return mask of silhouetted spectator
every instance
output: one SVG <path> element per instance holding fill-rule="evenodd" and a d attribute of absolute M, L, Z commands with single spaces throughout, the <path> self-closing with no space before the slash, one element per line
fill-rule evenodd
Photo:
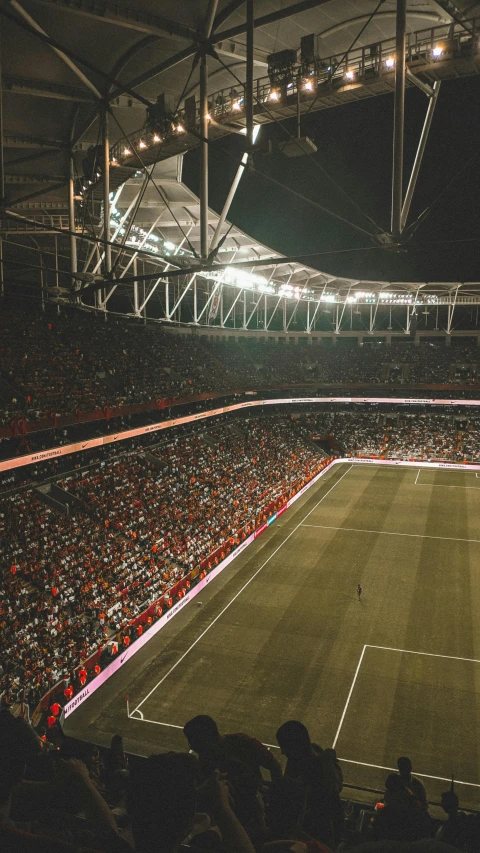
<path fill-rule="evenodd" d="M 343 824 L 343 810 L 339 795 L 339 784 L 334 751 L 329 751 L 325 754 L 319 745 L 312 743 L 307 728 L 300 722 L 293 719 L 283 724 L 275 734 L 282 752 L 288 758 L 284 775 L 300 781 L 306 786 L 307 798 L 307 810 L 305 820 L 305 829 L 315 838 L 333 848 L 338 843 Z"/>
<path fill-rule="evenodd" d="M 243 733 L 220 735 L 217 725 L 213 719 L 206 715 L 200 715 L 190 720 L 184 727 L 184 733 L 188 741 L 190 748 L 198 754 L 200 764 L 207 775 L 217 769 L 222 761 L 233 760 L 239 762 L 247 768 L 261 782 L 261 767 L 269 771 L 272 779 L 280 779 L 282 775 L 281 766 L 275 757 L 260 741 Z"/>

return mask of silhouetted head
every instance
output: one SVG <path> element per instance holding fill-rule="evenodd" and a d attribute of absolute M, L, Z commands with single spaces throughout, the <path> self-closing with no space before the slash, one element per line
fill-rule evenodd
<path fill-rule="evenodd" d="M 444 811 L 448 814 L 454 814 L 458 811 L 459 805 L 459 799 L 455 791 L 450 789 L 449 791 L 442 793 L 441 798 L 441 806 Z"/>
<path fill-rule="evenodd" d="M 412 770 L 412 765 L 411 760 L 407 757 L 399 757 L 397 760 L 397 764 L 398 770 L 401 776 L 407 779 L 410 777 Z"/>
<path fill-rule="evenodd" d="M 289 720 L 282 725 L 276 733 L 276 738 L 282 752 L 285 755 L 289 758 L 296 758 L 308 754 L 311 749 L 311 743 L 309 734 L 307 728 L 300 722 L 296 720 Z"/>
<path fill-rule="evenodd" d="M 199 755 L 209 750 L 219 742 L 220 736 L 216 722 L 209 715 L 198 715 L 186 723 L 183 730 L 191 749 L 198 753 Z"/>

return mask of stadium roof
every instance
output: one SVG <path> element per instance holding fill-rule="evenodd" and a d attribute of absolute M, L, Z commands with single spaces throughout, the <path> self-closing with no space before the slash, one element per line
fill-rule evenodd
<path fill-rule="evenodd" d="M 129 144 L 144 128 L 147 105 L 164 92 L 170 111 L 183 106 L 185 97 L 198 94 L 199 64 L 195 59 L 209 13 L 214 12 L 212 44 L 216 55 L 208 58 L 210 94 L 232 86 L 232 80 L 245 81 L 245 4 L 237 0 L 182 0 L 165 0 L 159 5 L 147 0 L 132 0 L 124 5 L 86 0 L 11 0 L 0 9 L 5 179 L 5 201 L 9 208 L 45 224 L 58 214 L 61 229 L 67 230 L 62 214 L 67 214 L 71 148 L 76 149 L 75 162 L 79 172 L 86 148 L 101 141 L 101 105 L 110 104 L 109 139 L 111 146 Z M 380 5 L 374 0 L 255 0 L 254 78 L 267 77 L 267 55 L 286 49 L 298 50 L 301 38 L 314 33 L 316 54 L 322 58 L 343 54 L 355 42 L 355 48 L 394 39 L 396 0 L 385 0 Z M 422 0 L 407 5 L 407 33 L 459 22 L 467 10 L 470 18 L 480 6 L 459 0 Z M 152 178 L 159 178 L 174 207 L 180 206 L 187 229 L 194 222 L 190 240 L 194 242 L 199 201 L 172 177 L 178 159 L 154 164 Z M 150 184 L 137 211 L 136 227 L 149 226 L 159 214 L 164 229 L 176 231 L 177 223 L 169 226 L 158 195 Z M 356 284 L 296 263 L 294 277 L 306 276 L 316 288 L 324 288 L 327 283 L 345 297 Z M 268 250 L 234 228 L 216 259 L 221 260 L 237 239 L 241 244 L 234 258 L 254 259 Z M 134 195 L 139 183 L 135 161 L 118 170 L 118 184 L 128 178 L 120 197 L 123 205 Z M 382 292 L 390 286 L 385 282 L 361 282 L 364 291 Z M 396 284 L 400 292 L 432 288 L 430 284 Z M 456 282 L 432 286 L 435 292 L 457 289 Z M 347 97 L 360 97 L 359 86 L 345 86 Z M 282 271 L 276 266 L 275 276 L 292 275 L 290 264 Z M 3 222 L 8 235 L 20 225 Z M 185 148 L 199 143 L 193 135 Z M 170 241 L 178 246 L 179 233 Z"/>

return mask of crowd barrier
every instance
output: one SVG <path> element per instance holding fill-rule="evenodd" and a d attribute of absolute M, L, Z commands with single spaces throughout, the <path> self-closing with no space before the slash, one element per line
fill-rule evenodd
<path fill-rule="evenodd" d="M 53 448 L 40 452 L 10 459 L 0 462 L 0 471 L 21 467 L 61 456 L 79 452 L 135 437 L 206 419 L 247 408 L 276 405 L 333 403 L 346 404 L 373 404 L 451 406 L 480 407 L 480 400 L 420 398 L 366 397 L 316 397 L 309 397 L 251 400 L 194 414 L 162 421 L 157 423 L 59 447 Z"/>

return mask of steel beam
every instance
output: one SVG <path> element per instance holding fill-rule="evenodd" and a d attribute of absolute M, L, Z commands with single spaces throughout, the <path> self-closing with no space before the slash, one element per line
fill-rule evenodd
<path fill-rule="evenodd" d="M 40 148 L 42 147 L 56 149 L 65 149 L 68 147 L 64 140 L 50 140 L 39 137 L 22 136 L 4 135 L 4 144 L 5 148 L 24 149 Z"/>
<path fill-rule="evenodd" d="M 403 160 L 404 126 L 405 79 L 406 23 L 406 0 L 397 0 L 396 31 L 395 74 L 394 125 L 393 134 L 393 158 L 392 181 L 391 230 L 394 237 L 399 237 L 401 233 L 401 219 L 403 188 Z"/>
<path fill-rule="evenodd" d="M 158 15 L 153 15 L 136 8 L 121 8 L 116 4 L 102 3 L 102 9 L 101 14 L 92 11 L 92 4 L 79 0 L 73 5 L 67 0 L 35 0 L 36 3 L 55 9 L 60 9 L 64 12 L 92 19 L 100 24 L 105 23 L 129 29 L 134 31 L 152 33 L 163 37 L 165 33 L 185 39 L 194 40 L 198 38 L 198 33 L 194 28 Z"/>
<path fill-rule="evenodd" d="M 74 87 L 44 82 L 32 81 L 25 79 L 13 77 L 3 77 L 2 84 L 3 91 L 14 94 L 64 100 L 68 101 L 92 103 L 93 99 L 85 90 L 75 89 Z"/>
<path fill-rule="evenodd" d="M 185 296 L 190 290 L 193 283 L 196 277 L 196 274 L 193 274 L 187 283 L 184 287 L 182 292 L 177 299 L 168 317 L 169 320 L 179 308 Z"/>
<path fill-rule="evenodd" d="M 405 226 L 419 173 L 429 134 L 435 108 L 438 98 L 441 84 L 440 81 L 435 81 L 433 88 L 433 93 L 430 99 L 416 154 L 413 166 L 401 213 L 400 229 L 402 232 Z"/>
<path fill-rule="evenodd" d="M 1 42 L 2 36 L 2 28 L 0 31 L 0 204 L 3 208 L 5 204 L 5 173 L 4 150 L 4 140 L 3 117 L 3 83 L 2 79 L 3 69 L 3 46 Z M 2 281 L 2 294 L 3 292 L 3 279 Z"/>
<path fill-rule="evenodd" d="M 285 8 L 268 14 L 256 19 L 254 22 L 255 29 L 284 20 L 308 10 L 333 2 L 333 0 L 303 0 Z M 212 40 L 213 43 L 233 38 L 237 36 L 246 34 L 248 26 L 244 23 L 220 32 L 216 31 Z"/>
<path fill-rule="evenodd" d="M 74 202 L 75 186 L 75 174 L 74 167 L 73 152 L 71 152 L 69 159 L 69 197 L 68 201 L 69 207 L 69 229 L 70 233 L 69 237 L 70 245 L 70 270 L 72 275 L 77 272 L 77 247 L 75 233 L 75 206 Z"/>
<path fill-rule="evenodd" d="M 213 28 L 214 32 L 228 20 L 240 7 L 244 5 L 245 0 L 230 0 L 223 10 L 217 14 L 214 21 Z"/>
<path fill-rule="evenodd" d="M 205 53 L 201 58 L 200 63 L 200 134 L 202 138 L 201 147 L 200 176 L 200 189 L 199 193 L 200 207 L 200 254 L 203 259 L 207 258 L 208 254 L 208 152 L 209 148 L 208 141 L 208 127 L 209 123 L 207 118 L 208 108 L 208 98 L 207 93 L 208 77 L 207 58 Z"/>
<path fill-rule="evenodd" d="M 70 58 L 61 50 L 51 44 L 51 48 L 75 75 L 94 95 L 97 99 L 102 100 L 102 95 L 94 85 Z M 40 34 L 48 37 L 48 35 L 24 9 L 17 0 L 10 0 L 10 4 L 27 23 Z"/>
<path fill-rule="evenodd" d="M 102 126 L 104 159 L 103 178 L 103 192 L 104 222 L 103 236 L 104 242 L 105 263 L 104 267 L 106 276 L 108 276 L 111 270 L 110 221 L 110 152 L 108 126 L 108 111 L 104 108 Z"/>
<path fill-rule="evenodd" d="M 253 89 L 254 83 L 254 79 L 253 75 L 254 71 L 253 65 L 254 51 L 254 0 L 246 0 L 247 8 L 246 7 L 247 37 L 247 46 L 246 50 L 247 54 L 246 71 L 245 98 L 245 114 L 246 120 L 247 154 L 251 156 L 253 149 L 253 136 L 254 94 Z"/>
<path fill-rule="evenodd" d="M 200 122 L 199 127 L 201 139 L 200 191 L 200 254 L 202 258 L 207 258 L 208 254 L 208 157 L 209 153 L 208 136 L 209 121 L 208 117 L 208 78 L 207 55 L 203 49 L 200 59 Z M 209 0 L 203 35 L 207 42 L 210 37 L 219 0 Z"/>
<path fill-rule="evenodd" d="M 425 83 L 421 80 L 406 66 L 405 75 L 406 73 L 406 78 L 422 91 L 430 98 L 433 94 L 433 88 L 429 84 Z"/>
<path fill-rule="evenodd" d="M 230 307 L 224 319 L 224 324 L 226 324 L 230 316 L 235 309 L 236 304 L 237 304 L 241 297 L 243 293 L 243 289 L 240 289 L 237 294 Z"/>

